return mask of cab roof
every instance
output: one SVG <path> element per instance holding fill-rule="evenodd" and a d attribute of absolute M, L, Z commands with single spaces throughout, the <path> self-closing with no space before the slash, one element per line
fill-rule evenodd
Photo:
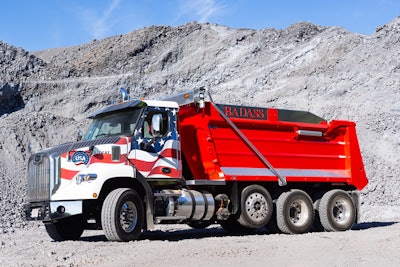
<path fill-rule="evenodd" d="M 101 115 L 103 115 L 116 112 L 116 111 L 133 108 L 137 107 L 139 108 L 147 106 L 148 105 L 144 102 L 140 100 L 129 100 L 131 101 L 122 102 L 107 106 L 88 115 L 88 119 L 89 118 L 93 119 L 98 117 Z"/>
<path fill-rule="evenodd" d="M 88 115 L 88 118 L 93 119 L 98 117 L 102 115 L 108 114 L 127 109 L 136 108 L 141 108 L 147 106 L 161 107 L 170 108 L 179 108 L 179 106 L 176 102 L 170 101 L 147 100 L 139 100 L 135 99 L 137 100 L 131 100 L 114 104 L 112 105 L 107 106 Z"/>

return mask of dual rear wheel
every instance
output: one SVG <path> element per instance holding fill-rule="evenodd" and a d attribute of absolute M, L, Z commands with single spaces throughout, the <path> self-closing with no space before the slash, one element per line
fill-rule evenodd
<path fill-rule="evenodd" d="M 315 205 L 309 195 L 304 190 L 294 189 L 282 193 L 276 201 L 275 208 L 271 197 L 268 191 L 263 187 L 259 185 L 250 185 L 242 190 L 240 205 L 240 213 L 238 217 L 231 217 L 226 221 L 220 221 L 222 227 L 230 232 L 241 232 L 250 231 L 265 226 L 273 232 L 279 232 L 289 234 L 300 234 L 308 232 L 313 227 L 314 223 L 318 221 L 323 231 L 343 231 L 351 229 L 356 219 L 356 208 L 352 198 L 348 193 L 342 190 L 336 189 L 325 192 L 322 197 L 318 198 Z"/>
<path fill-rule="evenodd" d="M 305 191 L 294 189 L 287 192 L 282 193 L 277 200 L 276 205 L 276 219 L 277 225 L 280 231 L 284 233 L 291 234 L 299 234 L 307 232 L 310 230 L 313 224 L 315 215 L 314 210 L 313 203 L 309 195 Z"/>
<path fill-rule="evenodd" d="M 259 185 L 250 185 L 243 189 L 241 196 L 241 211 L 240 215 L 238 219 L 239 224 L 246 228 L 252 229 L 256 229 L 264 226 L 270 219 L 272 215 L 273 209 L 273 204 L 272 199 L 268 191 L 263 187 Z"/>
<path fill-rule="evenodd" d="M 326 231 L 345 231 L 351 229 L 356 219 L 356 208 L 353 200 L 349 194 L 342 190 L 337 189 L 326 192 L 321 199 L 317 201 L 316 208 L 319 214 L 319 221 L 322 227 Z"/>
<path fill-rule="evenodd" d="M 255 230 L 264 226 L 270 219 L 272 215 L 273 211 L 273 204 L 272 199 L 268 191 L 264 187 L 255 184 L 245 187 L 242 191 L 240 199 L 240 213 L 237 217 L 232 215 L 226 220 L 220 222 L 221 227 L 229 232 L 236 233 L 251 232 Z"/>
<path fill-rule="evenodd" d="M 299 234 L 307 232 L 311 229 L 314 224 L 318 230 L 327 231 L 345 231 L 351 229 L 355 222 L 357 209 L 351 196 L 343 190 L 337 189 L 331 190 L 326 192 L 313 203 L 309 195 L 305 191 L 294 189 L 287 192 L 282 193 L 277 200 L 274 212 L 276 215 L 276 220 L 272 219 L 267 225 L 272 231 L 290 234 Z"/>
<path fill-rule="evenodd" d="M 230 232 L 246 232 L 266 226 L 276 225 L 275 229 L 282 233 L 295 234 L 305 233 L 312 227 L 314 220 L 314 209 L 312 201 L 308 194 L 301 190 L 292 190 L 281 194 L 277 200 L 275 212 L 273 202 L 269 192 L 263 187 L 255 184 L 245 187 L 242 191 L 240 199 L 240 213 L 238 217 L 230 217 L 228 220 L 220 222 L 221 226 L 226 230 Z"/>

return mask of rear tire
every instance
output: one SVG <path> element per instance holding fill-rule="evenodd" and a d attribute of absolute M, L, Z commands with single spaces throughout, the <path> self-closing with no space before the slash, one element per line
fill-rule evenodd
<path fill-rule="evenodd" d="M 54 241 L 77 240 L 80 238 L 84 230 L 82 218 L 81 216 L 73 216 L 67 218 L 61 219 L 57 222 L 53 222 L 45 223 L 45 227 L 48 234 Z"/>
<path fill-rule="evenodd" d="M 209 220 L 207 221 L 190 221 L 187 223 L 191 228 L 198 229 L 204 229 L 213 224 L 214 222 L 213 220 Z"/>
<path fill-rule="evenodd" d="M 259 185 L 254 185 L 247 186 L 247 187 L 243 189 L 241 196 L 241 212 L 238 221 L 241 225 L 247 228 L 257 229 L 266 225 L 270 219 L 272 215 L 273 211 L 273 204 L 272 199 L 268 191 L 263 187 Z"/>
<path fill-rule="evenodd" d="M 252 233 L 256 230 L 254 229 L 245 227 L 239 223 L 237 219 L 233 216 L 231 215 L 227 220 L 223 220 L 219 221 L 219 222 L 221 226 L 226 232 L 234 234 L 247 234 Z"/>
<path fill-rule="evenodd" d="M 309 231 L 314 221 L 314 212 L 313 203 L 309 195 L 305 192 L 301 190 L 294 189 L 287 192 L 282 193 L 279 197 L 277 201 L 276 207 L 277 215 L 277 223 L 278 227 L 283 233 L 292 234 L 301 234 Z"/>
<path fill-rule="evenodd" d="M 318 208 L 319 206 L 320 201 L 322 197 L 326 192 L 324 191 L 320 191 L 313 196 L 314 203 L 313 203 L 315 215 L 313 226 L 313 231 L 320 232 L 324 231 L 324 229 L 320 221 L 320 217 Z"/>
<path fill-rule="evenodd" d="M 351 197 L 344 190 L 335 189 L 328 192 L 324 194 L 319 203 L 318 208 L 321 223 L 325 231 L 345 231 L 351 229 L 355 221 L 356 217 L 356 208 L 354 203 Z"/>
<path fill-rule="evenodd" d="M 101 215 L 102 228 L 108 240 L 113 241 L 129 241 L 138 239 L 142 230 L 144 222 L 144 210 L 143 203 L 136 191 L 128 188 L 120 188 L 112 191 L 106 198 L 103 204 Z"/>
<path fill-rule="evenodd" d="M 279 229 L 279 228 L 277 224 L 276 204 L 274 204 L 274 207 L 272 215 L 270 219 L 266 225 L 266 227 L 269 231 L 270 233 L 275 234 L 279 234 L 283 232 Z"/>

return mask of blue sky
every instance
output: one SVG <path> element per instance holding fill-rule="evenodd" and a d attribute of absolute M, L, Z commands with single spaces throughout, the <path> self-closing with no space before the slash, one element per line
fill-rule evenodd
<path fill-rule="evenodd" d="M 43 50 L 49 48 L 78 45 L 110 36 L 127 33 L 143 27 L 154 25 L 164 25 L 175 26 L 194 21 L 215 23 L 235 28 L 250 28 L 254 29 L 271 28 L 283 29 L 296 22 L 305 21 L 324 26 L 341 26 L 353 32 L 365 34 L 372 34 L 377 27 L 387 23 L 400 15 L 400 0 L 250 0 L 133 0 L 98 0 L 94 1 L 74 0 L 42 0 L 28 1 L 14 0 L 12 1 L 2 1 L 0 20 L 0 40 L 15 46 L 21 47 L 30 51 Z"/>

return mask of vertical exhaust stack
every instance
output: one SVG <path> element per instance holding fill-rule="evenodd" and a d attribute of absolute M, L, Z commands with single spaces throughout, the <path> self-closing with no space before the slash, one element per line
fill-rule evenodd
<path fill-rule="evenodd" d="M 199 107 L 200 109 L 204 109 L 205 107 L 205 95 L 206 89 L 205 87 L 201 87 L 199 90 L 198 97 L 199 98 L 198 101 Z"/>
<path fill-rule="evenodd" d="M 128 92 L 125 88 L 121 87 L 120 90 L 122 99 L 122 103 L 123 102 L 130 100 L 130 97 Z"/>

